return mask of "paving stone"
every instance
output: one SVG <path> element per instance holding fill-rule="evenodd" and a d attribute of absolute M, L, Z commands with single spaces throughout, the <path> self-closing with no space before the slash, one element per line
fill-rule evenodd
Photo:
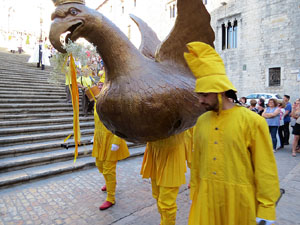
<path fill-rule="evenodd" d="M 6 224 L 16 222 L 18 216 L 24 219 L 26 215 L 20 212 L 26 212 L 33 224 L 93 224 L 108 225 L 106 224 L 124 225 L 159 224 L 160 220 L 155 200 L 152 197 L 150 180 L 144 179 L 139 175 L 142 157 L 135 157 L 119 162 L 117 166 L 117 179 L 116 204 L 110 209 L 103 211 L 99 211 L 98 207 L 106 199 L 106 193 L 102 192 L 100 189 L 104 182 L 103 176 L 95 168 L 54 177 L 44 180 L 6 189 L 0 190 L 0 205 L 2 213 L 0 218 L 0 222 Z M 284 185 L 281 187 L 286 189 L 286 193 L 279 202 L 277 209 L 277 225 L 297 225 L 300 220 L 299 209 L 300 211 L 300 193 L 295 184 L 300 172 L 293 171 L 300 162 L 300 157 L 296 157 L 296 161 L 291 161 L 292 158 L 289 151 L 283 151 L 275 155 L 277 159 L 279 172 L 281 181 L 285 180 Z M 182 225 L 187 224 L 189 210 L 191 202 L 189 199 L 189 190 L 186 185 L 182 185 L 177 200 L 178 209 L 177 214 L 177 224 Z M 25 196 L 25 198 L 19 201 L 23 207 L 14 208 L 12 202 L 18 200 L 18 196 Z M 288 181 L 286 179 L 291 171 L 295 176 L 290 177 Z M 30 206 L 24 206 L 25 202 L 30 203 Z M 10 210 L 2 211 L 5 207 Z M 189 178 L 189 171 L 187 174 L 187 181 Z M 25 224 L 29 224 L 27 219 Z M 286 171 L 285 175 L 282 171 Z"/>

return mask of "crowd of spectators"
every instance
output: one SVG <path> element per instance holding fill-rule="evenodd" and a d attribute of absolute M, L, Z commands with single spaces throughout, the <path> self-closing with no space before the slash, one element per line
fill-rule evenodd
<path fill-rule="evenodd" d="M 264 98 L 260 98 L 259 100 L 251 99 L 249 106 L 247 103 L 247 98 L 242 96 L 239 100 L 241 105 L 248 108 L 252 111 L 259 114 L 265 118 L 268 124 L 270 133 L 272 139 L 273 147 L 273 151 L 276 152 L 277 150 L 284 149 L 284 145 L 289 145 L 290 133 L 290 125 L 292 129 L 292 133 L 294 136 L 292 145 L 292 156 L 295 157 L 297 153 L 300 153 L 300 99 L 297 99 L 291 106 L 289 95 L 284 95 L 283 100 L 274 99 L 274 98 L 269 99 L 267 105 Z M 279 147 L 277 147 L 277 134 L 279 138 Z"/>

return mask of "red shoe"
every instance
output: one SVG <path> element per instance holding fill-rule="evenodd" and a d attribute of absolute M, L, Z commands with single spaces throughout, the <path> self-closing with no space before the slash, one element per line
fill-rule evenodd
<path fill-rule="evenodd" d="M 105 210 L 113 206 L 114 204 L 108 201 L 106 201 L 98 208 L 101 210 Z"/>
<path fill-rule="evenodd" d="M 106 185 L 105 185 L 100 189 L 104 192 L 106 191 Z"/>

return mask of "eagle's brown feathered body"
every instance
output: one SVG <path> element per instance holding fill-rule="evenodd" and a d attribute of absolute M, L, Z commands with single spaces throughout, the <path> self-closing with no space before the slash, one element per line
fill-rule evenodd
<path fill-rule="evenodd" d="M 210 25 L 210 17 L 201 0 L 177 0 L 178 14 L 175 25 L 166 40 L 160 43 L 154 32 L 139 18 L 131 16 L 139 27 L 142 34 L 142 42 L 140 50 L 136 49 L 124 34 L 118 28 L 99 12 L 92 10 L 81 4 L 71 3 L 58 6 L 52 16 L 53 21 L 50 32 L 50 40 L 54 47 L 63 52 L 59 38 L 61 34 L 69 30 L 71 32 L 67 37 L 74 41 L 80 37 L 83 37 L 95 45 L 106 66 L 106 78 L 104 86 L 101 92 L 100 101 L 97 102 L 97 112 L 101 120 L 107 128 L 117 135 L 129 141 L 136 142 L 152 141 L 164 138 L 183 131 L 194 125 L 198 117 L 203 111 L 198 102 L 197 95 L 193 92 L 195 81 L 183 58 L 183 53 L 187 50 L 185 45 L 192 41 L 201 41 L 213 45 L 214 33 Z"/>

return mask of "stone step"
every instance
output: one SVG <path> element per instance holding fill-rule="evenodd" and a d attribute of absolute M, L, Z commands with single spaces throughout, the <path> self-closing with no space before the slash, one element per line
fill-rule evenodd
<path fill-rule="evenodd" d="M 9 113 L 16 114 L 21 114 L 30 113 L 28 114 L 35 113 L 47 113 L 54 112 L 52 113 L 61 112 L 71 111 L 73 110 L 72 107 L 54 107 L 52 108 L 19 108 L 7 109 L 1 108 L 0 111 L 0 115 L 7 114 L 11 114 Z"/>
<path fill-rule="evenodd" d="M 11 57 L 12 56 L 16 56 L 14 55 L 8 55 L 10 54 L 2 55 L 2 53 L 0 57 L 1 61 L 1 65 L 3 65 L 7 66 L 8 63 L 11 63 L 17 65 L 15 66 L 20 66 L 21 63 L 21 65 L 23 64 L 28 61 L 28 60 L 30 56 L 26 55 L 26 57 L 22 57 L 23 56 L 21 55 L 20 55 L 21 57 Z M 29 63 L 28 65 L 30 65 Z"/>
<path fill-rule="evenodd" d="M 9 65 L 16 65 L 14 66 L 18 68 L 18 67 L 22 68 L 22 66 L 27 65 L 25 66 L 29 66 L 33 69 L 36 68 L 36 67 L 30 64 L 25 63 L 23 62 L 28 62 L 27 57 L 25 58 L 9 57 L 9 54 L 7 58 L 6 56 L 0 56 L 1 62 L 0 60 L 0 65 L 4 67 L 3 68 L 7 67 L 10 68 L 11 69 L 15 68 L 13 67 L 8 67 Z"/>
<path fill-rule="evenodd" d="M 61 88 L 58 88 L 45 90 L 37 89 L 22 89 L 24 90 L 18 89 L 10 89 L 6 88 L 0 89 L 0 96 L 3 97 L 1 96 L 12 98 L 18 98 L 19 96 L 23 96 L 25 95 L 32 98 L 38 98 L 46 96 L 50 98 L 54 96 L 64 96 L 66 95 L 65 91 L 65 87 Z M 83 92 L 79 91 L 79 95 L 81 95 L 81 93 Z"/>
<path fill-rule="evenodd" d="M 18 55 L 13 54 L 6 49 L 1 48 L 0 51 L 0 57 L 3 61 L 6 60 L 10 59 L 11 60 L 13 59 L 15 61 L 22 61 L 22 62 L 27 60 L 27 62 L 30 56 L 29 54 L 16 54 Z"/>
<path fill-rule="evenodd" d="M 41 70 L 41 68 L 37 68 L 36 65 L 22 62 L 23 61 L 15 62 L 13 61 L 15 60 L 6 60 L 2 59 L 0 62 L 0 67 L 1 65 L 0 71 L 14 72 L 29 71 L 35 73 L 40 73 L 38 74 L 45 73 L 49 73 L 52 69 L 53 71 L 53 67 L 49 66 L 46 68 L 49 70 Z"/>
<path fill-rule="evenodd" d="M 54 69 L 52 68 L 54 67 L 48 66 L 45 67 L 49 70 L 41 70 L 41 68 L 36 68 L 37 64 L 31 64 L 26 62 L 26 60 L 22 61 L 17 61 L 9 59 L 10 60 L 2 59 L 2 61 L 0 61 L 0 65 L 2 70 L 11 71 L 16 71 L 16 72 L 20 71 L 29 70 L 33 72 L 40 73 L 46 73 Z"/>
<path fill-rule="evenodd" d="M 66 161 L 53 163 L 45 165 L 36 166 L 15 171 L 0 173 L 0 188 L 4 188 L 10 186 L 14 184 L 22 183 L 31 181 L 47 177 L 49 177 L 63 173 L 70 172 L 80 169 L 89 168 L 95 166 L 95 158 L 87 156 L 89 157 L 81 157 L 77 158 L 76 162 L 72 159 Z M 134 157 L 141 156 L 144 154 L 145 147 L 143 145 L 142 147 L 130 148 L 130 157 Z"/>
<path fill-rule="evenodd" d="M 67 146 L 68 145 L 73 145 L 74 141 L 72 137 L 65 143 L 63 139 L 58 139 L 54 140 L 46 141 L 35 143 L 30 143 L 26 144 L 22 143 L 16 144 L 12 146 L 1 147 L 0 150 L 0 159 L 4 159 L 5 158 L 19 156 L 29 154 L 44 152 L 55 151 L 53 150 L 61 149 L 63 145 Z M 81 138 L 81 143 L 85 145 L 90 145 L 92 144 L 91 140 L 93 139 L 93 133 L 92 135 L 88 135 Z"/>
<path fill-rule="evenodd" d="M 72 109 L 72 103 L 67 103 L 64 101 L 60 101 L 62 102 L 48 103 L 25 103 L 7 104 L 1 104 L 1 107 L 3 110 L 8 109 L 26 109 L 37 108 L 42 109 L 40 108 L 46 109 L 44 108 L 49 108 L 50 111 L 51 109 L 52 108 L 56 108 L 67 107 Z"/>
<path fill-rule="evenodd" d="M 43 133 L 48 133 L 56 131 L 68 130 L 73 129 L 73 124 L 71 123 L 69 124 L 49 125 L 36 126 L 24 127 L 19 127 L 1 128 L 0 131 L 0 136 L 8 136 L 17 135 L 25 133 L 28 135 L 30 134 Z M 94 121 L 90 121 L 92 122 L 80 122 L 80 129 L 94 128 Z"/>
<path fill-rule="evenodd" d="M 15 75 L 21 78 L 22 77 L 28 77 L 26 76 L 33 77 L 40 77 L 41 79 L 45 79 L 50 75 L 53 70 L 53 69 L 48 67 L 47 70 L 36 69 L 35 67 L 31 67 L 25 64 L 24 67 L 17 66 L 16 64 L 11 64 L 10 67 L 8 67 L 4 65 L 0 65 L 0 76 L 1 74 L 8 75 Z"/>
<path fill-rule="evenodd" d="M 13 82 L 19 82 L 21 83 L 23 81 L 31 83 L 31 82 L 36 83 L 50 83 L 47 81 L 49 81 L 52 75 L 52 71 L 48 71 L 48 73 L 47 74 L 39 73 L 40 72 L 34 73 L 36 72 L 24 69 L 20 71 L 13 71 L 5 70 L 7 71 L 0 70 L 0 77 L 1 79 Z M 63 74 L 59 74 L 61 75 L 58 75 L 59 80 L 64 81 L 65 79 L 65 75 Z"/>
<path fill-rule="evenodd" d="M 64 140 L 69 134 L 73 133 L 73 129 L 68 129 L 70 130 L 66 130 L 58 132 L 52 133 L 32 134 L 26 134 L 10 136 L 0 137 L 0 146 L 2 147 L 14 145 L 17 143 L 35 143 L 48 140 Z M 82 136 L 91 135 L 93 135 L 94 131 L 94 129 L 85 129 L 80 131 Z"/>
<path fill-rule="evenodd" d="M 1 80 L 4 79 L 9 80 L 12 82 L 21 82 L 23 79 L 25 84 L 33 82 L 46 82 L 44 83 L 48 82 L 49 84 L 49 81 L 52 75 L 51 76 L 51 71 L 48 71 L 48 73 L 44 74 L 38 72 L 36 73 L 33 71 L 32 71 L 25 69 L 18 71 L 10 71 L 8 70 L 4 71 L 0 69 L 0 76 Z M 60 81 L 64 81 L 66 77 L 62 76 Z"/>
<path fill-rule="evenodd" d="M 0 76 L 1 80 L 6 82 L 13 83 L 24 83 L 22 84 L 32 83 L 49 84 L 49 76 L 43 77 L 40 76 L 42 75 L 34 74 L 30 74 L 29 72 L 25 71 L 23 71 L 23 76 L 22 74 L 14 73 L 8 73 L 10 72 L 4 73 L 0 71 Z M 64 80 L 64 76 L 62 74 L 62 81 Z M 26 73 L 26 77 L 24 77 L 24 72 Z"/>
<path fill-rule="evenodd" d="M 15 94 L 22 95 L 26 94 L 45 95 L 60 95 L 63 93 L 65 93 L 65 86 L 61 87 L 54 87 L 46 89 L 33 88 L 29 87 L 22 88 L 18 88 L 4 87 L 0 89 L 1 96 L 2 95 Z"/>
<path fill-rule="evenodd" d="M 25 63 L 24 67 L 15 66 L 15 64 L 11 64 L 10 67 L 4 66 L 5 65 L 0 65 L 1 69 L 0 68 L 0 73 L 17 74 L 23 75 L 24 77 L 24 70 L 25 72 L 28 71 L 29 73 L 30 74 L 35 75 L 38 77 L 49 76 L 49 75 L 52 70 L 53 69 L 47 68 L 47 70 L 43 70 L 33 67 L 28 67 Z"/>
<path fill-rule="evenodd" d="M 7 78 L 8 77 L 3 78 L 0 74 L 0 78 L 3 83 L 4 84 L 8 84 L 13 86 L 14 87 L 24 87 L 24 85 L 30 84 L 31 87 L 42 86 L 47 86 L 51 85 L 51 87 L 54 85 L 50 84 L 48 80 L 32 79 L 25 79 L 27 80 L 16 78 L 14 79 L 13 77 Z M 62 82 L 60 83 L 54 86 L 60 87 L 64 87 L 64 82 Z M 6 85 L 2 85 L 2 87 L 6 87 Z"/>
<path fill-rule="evenodd" d="M 28 71 L 29 73 L 36 74 L 45 74 L 45 73 L 49 74 L 53 69 L 53 67 L 47 67 L 47 70 L 41 70 L 41 68 L 37 68 L 36 66 L 22 62 L 11 62 L 7 63 L 7 61 L 3 62 L 0 61 L 0 73 L 20 73 L 23 71 Z M 8 64 L 10 65 L 7 65 Z M 24 76 L 24 73 L 23 74 Z"/>
<path fill-rule="evenodd" d="M 28 103 L 51 103 L 66 102 L 60 98 L 58 99 L 52 98 L 54 99 L 36 99 L 20 98 L 16 99 L 8 98 L 1 98 L 1 94 L 0 97 L 0 103 L 3 104 L 11 104 Z"/>
<path fill-rule="evenodd" d="M 41 70 L 41 68 L 37 68 L 37 64 L 35 63 L 28 63 L 28 58 L 29 60 L 30 56 L 18 58 L 16 57 L 9 57 L 9 54 L 8 57 L 4 56 L 5 57 L 0 56 L 0 60 L 1 58 L 2 60 L 0 64 L 7 67 L 9 62 L 10 63 L 16 66 L 11 69 L 18 68 L 22 68 L 23 65 L 23 68 L 30 68 L 38 70 Z M 53 68 L 53 66 L 47 66 L 47 68 Z"/>
<path fill-rule="evenodd" d="M 28 120 L 35 119 L 43 119 L 60 118 L 64 117 L 63 118 L 67 117 L 69 118 L 73 118 L 73 112 L 71 111 L 67 112 L 59 113 L 49 113 L 51 112 L 45 113 L 26 114 L 5 114 L 1 115 L 0 113 L 0 121 L 6 120 L 5 121 L 17 120 L 28 119 Z M 80 118 L 78 119 L 81 119 L 83 114 L 82 113 L 80 110 Z M 93 115 L 90 115 L 86 118 L 93 118 Z"/>
<path fill-rule="evenodd" d="M 31 92 L 35 94 L 38 93 L 52 93 L 52 94 L 57 92 L 60 93 L 65 91 L 65 86 L 57 87 L 46 87 L 40 88 L 32 87 L 24 85 L 25 86 L 21 87 L 5 86 L 0 88 L 2 94 L 11 93 L 19 93 L 17 92 L 23 93 L 25 92 L 29 94 Z"/>
<path fill-rule="evenodd" d="M 60 149 L 66 149 L 71 148 L 75 146 L 74 141 L 75 140 L 71 137 L 72 138 L 68 139 L 65 143 L 63 139 L 59 139 L 34 143 L 24 144 L 22 143 L 11 146 L 1 147 L 0 150 L 0 159 L 25 155 L 30 154 L 53 151 Z M 81 139 L 80 143 L 85 146 L 92 145 L 93 135 L 94 134 L 90 135 L 84 136 Z M 128 147 L 140 146 L 144 144 L 141 144 L 127 142 Z"/>
<path fill-rule="evenodd" d="M 18 60 L 20 60 L 24 58 L 24 60 L 30 57 L 30 55 L 26 54 L 13 54 L 10 52 L 5 48 L 1 48 L 0 51 L 1 55 L 0 53 L 0 57 L 6 57 L 3 59 L 12 58 Z"/>
<path fill-rule="evenodd" d="M 3 82 L 4 83 L 8 82 L 13 84 L 18 83 L 16 84 L 20 83 L 24 84 L 29 83 L 48 84 L 49 84 L 48 79 L 48 77 L 43 78 L 39 76 L 33 76 L 31 77 L 29 73 L 26 73 L 26 77 L 20 75 L 20 76 L 12 74 L 8 74 L 2 73 L 0 71 L 0 77 Z M 62 75 L 62 80 L 64 80 L 64 75 Z"/>
<path fill-rule="evenodd" d="M 11 83 L 5 84 L 1 83 L 0 85 L 0 89 L 4 89 L 17 90 L 33 90 L 31 91 L 38 90 L 43 90 L 51 92 L 51 90 L 55 90 L 53 91 L 60 90 L 64 90 L 64 85 L 63 85 L 60 87 L 56 87 L 52 85 L 48 84 L 29 84 L 31 85 L 25 84 L 9 84 Z"/>
<path fill-rule="evenodd" d="M 15 127 L 13 128 L 20 127 L 24 127 L 38 125 L 50 125 L 65 124 L 72 123 L 73 121 L 73 117 L 63 117 L 65 118 L 55 119 L 43 119 L 27 120 L 29 119 L 24 120 L 20 120 L 16 121 L 17 120 L 11 121 L 0 121 L 0 128 L 4 128 Z M 79 119 L 80 123 L 83 122 L 93 122 L 94 120 L 95 119 L 91 116 L 89 117 L 80 117 Z"/>
<path fill-rule="evenodd" d="M 4 61 L 3 58 L 0 64 L 1 68 L 0 72 L 1 71 L 5 72 L 14 72 L 29 71 L 33 73 L 40 73 L 40 74 L 44 71 L 41 71 L 41 68 L 39 69 L 36 67 L 30 64 L 24 64 L 24 62 L 12 62 Z M 49 66 L 48 68 L 50 68 Z M 47 72 L 49 72 L 48 70 Z M 8 64 L 10 65 L 7 65 Z"/>
<path fill-rule="evenodd" d="M 0 159 L 0 174 L 4 173 L 5 172 L 13 171 L 39 165 L 52 163 L 60 161 L 70 160 L 74 158 L 74 149 L 76 148 L 65 149 L 61 148 L 61 149 L 49 152 L 44 152 L 24 155 L 12 157 L 8 158 Z M 79 146 L 78 151 L 78 156 L 87 155 L 91 156 L 92 150 L 92 145 L 87 145 L 89 146 Z"/>
<path fill-rule="evenodd" d="M 12 99 L 16 98 L 27 99 L 62 99 L 66 98 L 66 94 L 65 93 L 57 94 L 53 94 L 53 96 L 50 92 L 50 94 L 45 93 L 41 94 L 30 93 L 26 94 L 28 93 L 21 94 L 23 93 L 18 93 L 16 94 L 1 94 L 0 97 L 2 99 Z"/>
<path fill-rule="evenodd" d="M 4 109 L 13 109 L 17 108 L 21 109 L 32 108 L 54 108 L 67 107 L 72 108 L 72 103 L 68 103 L 61 101 L 63 102 L 47 103 L 25 103 L 7 104 L 1 104 L 1 108 Z"/>

